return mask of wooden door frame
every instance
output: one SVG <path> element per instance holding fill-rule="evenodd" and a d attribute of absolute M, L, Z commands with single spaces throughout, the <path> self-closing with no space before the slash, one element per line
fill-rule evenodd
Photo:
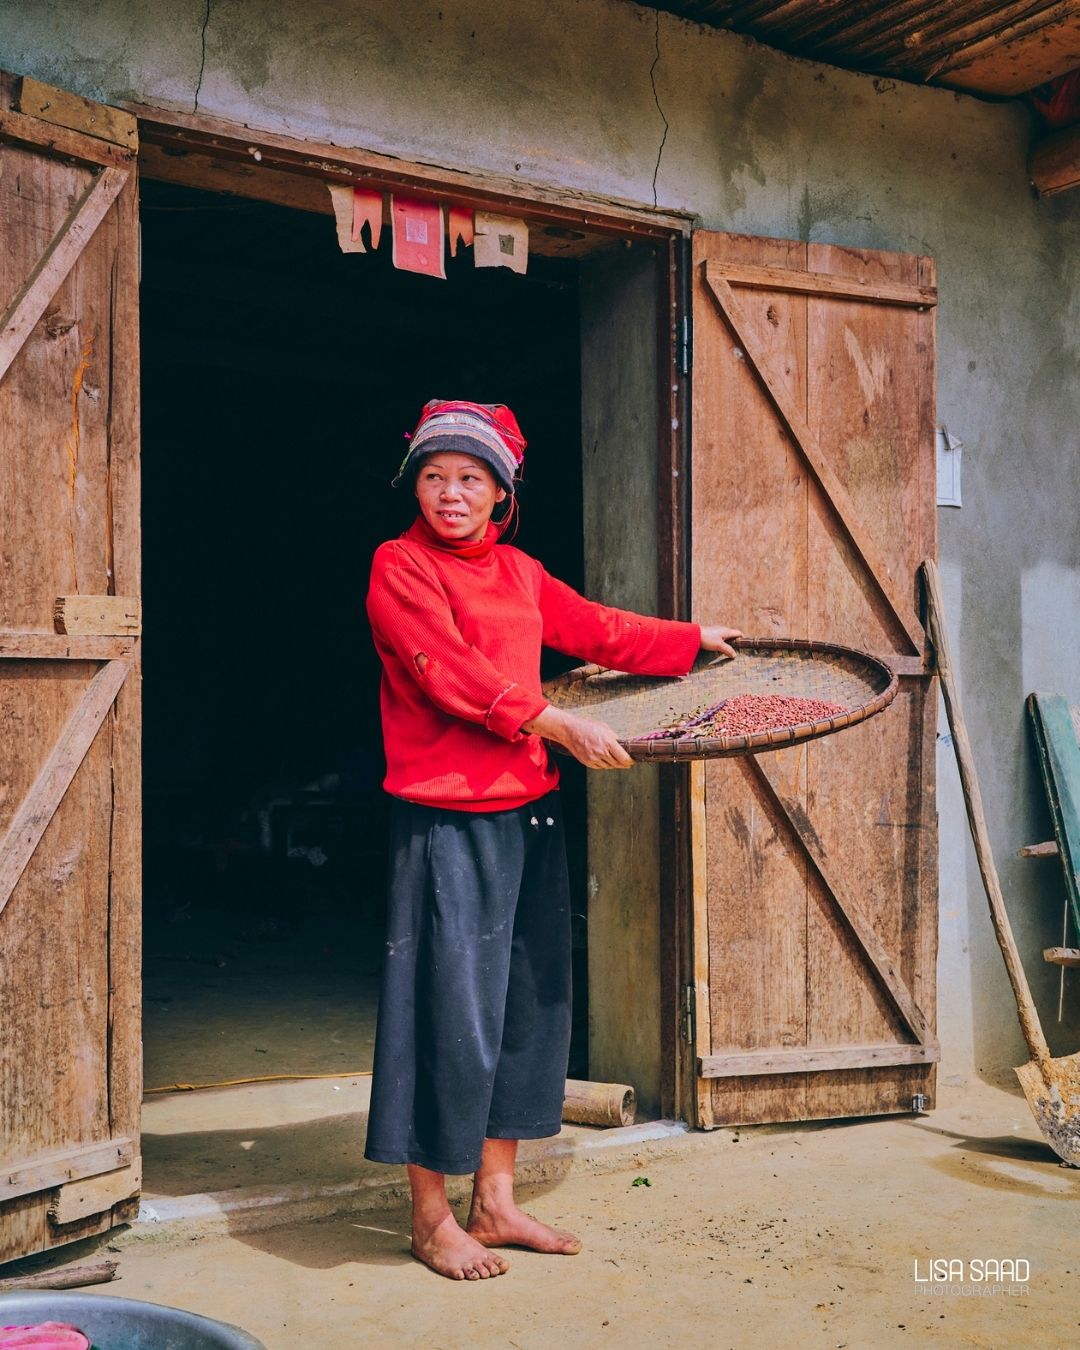
<path fill-rule="evenodd" d="M 535 185 L 489 173 L 437 167 L 373 151 L 294 138 L 198 114 L 188 114 L 131 102 L 121 105 L 138 119 L 140 176 L 330 214 L 327 185 L 352 183 L 380 192 L 406 192 L 419 199 L 460 202 L 473 208 L 527 217 L 531 221 L 584 230 L 630 241 L 650 241 L 657 247 L 657 429 L 658 537 L 657 576 L 660 613 L 673 618 L 688 619 L 689 572 L 690 432 L 691 214 L 574 190 Z M 673 766 L 661 776 L 659 884 L 660 888 L 661 1114 L 693 1119 L 694 1083 L 693 1041 L 685 1038 L 680 992 L 690 982 L 692 912 L 689 856 L 689 776 L 684 766 Z"/>

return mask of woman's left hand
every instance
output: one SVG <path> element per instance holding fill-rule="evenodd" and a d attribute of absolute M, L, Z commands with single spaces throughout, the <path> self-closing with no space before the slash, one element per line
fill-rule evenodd
<path fill-rule="evenodd" d="M 730 644 L 731 640 L 740 638 L 744 636 L 740 630 L 720 625 L 701 626 L 701 645 L 704 650 L 719 652 L 730 657 L 736 656 L 736 651 Z"/>

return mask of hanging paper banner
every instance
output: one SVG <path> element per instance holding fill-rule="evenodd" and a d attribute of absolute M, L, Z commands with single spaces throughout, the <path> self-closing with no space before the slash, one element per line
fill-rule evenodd
<path fill-rule="evenodd" d="M 528 253 L 528 227 L 524 220 L 476 211 L 474 226 L 474 262 L 477 267 L 507 267 L 521 275 L 526 272 Z"/>
<path fill-rule="evenodd" d="M 330 185 L 329 189 L 333 202 L 339 246 L 343 252 L 368 252 L 361 237 L 361 230 L 364 223 L 369 225 L 372 251 L 378 248 L 382 225 L 382 195 L 377 192 L 347 185 Z"/>
<path fill-rule="evenodd" d="M 381 236 L 383 203 L 382 193 L 357 187 L 353 191 L 353 212 L 351 240 L 361 244 L 361 227 L 366 223 L 369 227 L 372 251 L 377 250 Z"/>
<path fill-rule="evenodd" d="M 352 236 L 353 216 L 353 188 L 348 185 L 331 184 L 329 188 L 334 210 L 339 248 L 346 253 L 365 251 L 363 244 L 359 239 L 354 241 Z"/>
<path fill-rule="evenodd" d="M 468 247 L 473 245 L 474 239 L 474 232 L 473 213 L 471 209 L 451 206 L 448 213 L 448 234 L 451 257 L 456 257 L 459 240 L 463 246 Z"/>
<path fill-rule="evenodd" d="M 393 263 L 398 268 L 445 279 L 444 250 L 444 210 L 443 205 L 392 196 L 391 201 L 391 215 L 393 242 Z"/>

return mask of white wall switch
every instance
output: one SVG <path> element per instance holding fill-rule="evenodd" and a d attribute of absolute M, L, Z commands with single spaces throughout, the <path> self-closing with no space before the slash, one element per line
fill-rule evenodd
<path fill-rule="evenodd" d="M 938 506 L 960 507 L 962 503 L 961 494 L 961 470 L 963 443 L 948 431 L 944 425 L 939 425 L 936 430 L 937 502 Z"/>

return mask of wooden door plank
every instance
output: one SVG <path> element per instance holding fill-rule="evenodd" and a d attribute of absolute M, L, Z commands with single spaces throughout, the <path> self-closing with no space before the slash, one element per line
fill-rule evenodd
<path fill-rule="evenodd" d="M 684 1010 L 692 1015 L 691 1029 L 694 1044 L 712 1045 L 710 989 L 710 954 L 707 889 L 708 885 L 708 867 L 706 785 L 705 763 L 695 762 L 688 765 L 691 833 L 692 1006 Z M 713 1129 L 712 1095 L 706 1084 L 698 1083 L 695 1095 L 696 1111 L 694 1122 L 699 1128 Z"/>
<path fill-rule="evenodd" d="M 849 1070 L 932 1063 L 939 1059 L 940 1051 L 936 1044 L 907 1045 L 898 1043 L 843 1047 L 765 1050 L 748 1053 L 718 1053 L 699 1058 L 699 1072 L 703 1078 L 733 1077 Z"/>
<path fill-rule="evenodd" d="M 0 914 L 2 912 L 115 699 L 131 667 L 128 661 L 114 660 L 108 662 L 94 677 L 25 799 L 16 812 L 7 832 L 0 841 Z"/>
<path fill-rule="evenodd" d="M 807 509 L 809 477 L 771 407 L 748 378 L 748 368 L 706 283 L 705 266 L 722 249 L 725 261 L 759 263 L 795 269 L 805 265 L 806 245 L 801 241 L 695 236 L 693 284 L 695 299 L 692 495 L 692 612 L 735 624 L 745 631 L 807 637 Z M 698 1051 L 736 1044 L 746 1051 L 806 1042 L 805 967 L 806 864 L 801 855 L 778 848 L 773 810 L 760 793 L 749 793 L 735 760 L 705 763 L 706 918 L 709 947 L 709 1019 L 699 1021 Z M 738 1080 L 699 1080 L 698 1092 L 714 1124 L 804 1116 L 805 1075 Z M 769 342 L 789 401 L 803 407 L 806 396 L 806 296 L 795 293 L 762 304 L 760 295 L 750 296 L 758 347 Z M 805 753 L 800 749 L 779 753 L 792 795 L 805 792 Z"/>
<path fill-rule="evenodd" d="M 919 678 L 934 674 L 933 660 L 927 656 L 900 656 L 890 653 L 883 653 L 877 658 L 896 672 L 897 676 Z"/>
<path fill-rule="evenodd" d="M 30 631 L 0 630 L 0 659 L 24 660 L 29 659 L 86 661 L 105 661 L 132 657 L 137 648 L 137 639 L 133 636 L 85 635 L 67 636 Z"/>
<path fill-rule="evenodd" d="M 49 1218 L 52 1224 L 63 1227 L 102 1213 L 137 1195 L 141 1189 L 142 1173 L 141 1159 L 136 1157 L 130 1165 L 63 1185 L 50 1203 Z"/>
<path fill-rule="evenodd" d="M 891 999 L 906 1027 L 921 1045 L 934 1044 L 933 1032 L 903 980 L 894 960 L 883 945 L 863 908 L 832 866 L 823 845 L 801 805 L 783 795 L 762 762 L 763 756 L 744 756 L 741 760 L 748 774 L 761 783 L 788 823 L 816 874 L 836 905 L 866 956 L 883 988 Z"/>
<path fill-rule="evenodd" d="M 0 382 L 4 378 L 29 335 L 128 180 L 128 170 L 112 167 L 90 177 L 82 193 L 74 202 L 61 226 L 0 319 Z"/>
<path fill-rule="evenodd" d="M 80 132 L 116 144 L 133 151 L 138 149 L 137 119 L 129 112 L 90 100 L 66 90 L 59 89 L 27 76 L 17 77 L 12 104 L 13 110 L 42 122 Z"/>
<path fill-rule="evenodd" d="M 136 645 L 132 675 L 118 692 L 111 730 L 111 777 L 113 825 L 109 840 L 109 968 L 108 1043 L 109 1117 L 113 1132 L 139 1134 L 143 1091 L 142 1028 L 142 859 L 141 648 Z M 115 381 L 107 419 L 110 453 L 108 469 L 109 563 L 116 593 L 134 597 L 141 596 L 139 260 L 139 208 L 137 179 L 133 176 L 116 203 L 117 249 L 114 284 L 113 363 L 126 377 Z M 113 1207 L 113 1223 L 128 1222 L 139 1204 L 137 1198 Z"/>
<path fill-rule="evenodd" d="M 138 597 L 111 595 L 75 595 L 55 597 L 54 606 L 54 627 L 58 633 L 66 635 L 111 635 L 138 634 L 141 630 L 141 611 Z"/>
<path fill-rule="evenodd" d="M 80 1180 L 129 1166 L 135 1158 L 135 1146 L 130 1137 L 119 1137 L 44 1153 L 32 1158 L 0 1165 L 0 1201 L 55 1188 L 68 1182 Z"/>
<path fill-rule="evenodd" d="M 134 157 L 131 152 L 109 142 L 68 128 L 44 124 L 37 119 L 7 108 L 0 108 L 0 145 L 5 141 L 40 151 L 50 157 L 61 157 L 84 164 L 125 168 L 131 165 Z"/>
<path fill-rule="evenodd" d="M 756 347 L 747 317 L 728 283 L 716 274 L 706 274 L 706 281 L 740 345 L 745 358 L 753 369 L 792 442 L 807 465 L 872 580 L 884 598 L 895 622 L 906 637 L 915 653 L 922 654 L 926 638 L 917 622 L 905 616 L 905 604 L 886 564 L 872 537 L 862 524 L 846 489 L 824 456 L 814 434 L 803 415 L 785 395 L 783 374 L 763 351 Z"/>
<path fill-rule="evenodd" d="M 932 425 L 924 427 L 921 395 L 924 372 L 918 332 L 925 315 L 911 309 L 828 296 L 808 298 L 809 388 L 806 419 L 893 577 L 911 579 L 907 615 L 917 615 L 915 577 L 926 520 L 923 476 L 932 443 Z M 809 747 L 807 814 L 828 851 L 832 873 L 847 883 L 921 1008 L 920 992 L 913 986 L 924 966 L 920 958 L 925 926 L 918 901 L 923 873 L 923 728 L 929 716 L 936 719 L 936 701 L 922 670 L 906 680 L 889 712 L 843 735 L 826 738 Z M 894 1006 L 831 895 L 815 877 L 811 888 L 807 981 L 809 1046 L 865 1045 L 899 1040 Z M 821 497 L 813 493 L 809 535 L 810 631 L 826 640 L 888 652 L 899 636 Z M 926 1066 L 896 1065 L 879 1069 L 815 1074 L 807 1087 L 809 1114 L 868 1113 L 897 1100 L 911 1100 L 912 1080 L 928 1073 Z M 808 268 L 845 278 L 913 284 L 921 278 L 919 258 L 813 243 L 807 249 Z"/>
<path fill-rule="evenodd" d="M 712 282 L 718 280 L 747 288 L 792 292 L 911 307 L 921 309 L 937 304 L 937 287 L 878 279 L 868 280 L 825 272 L 799 271 L 777 266 L 731 262 L 706 262 L 706 272 Z"/>

